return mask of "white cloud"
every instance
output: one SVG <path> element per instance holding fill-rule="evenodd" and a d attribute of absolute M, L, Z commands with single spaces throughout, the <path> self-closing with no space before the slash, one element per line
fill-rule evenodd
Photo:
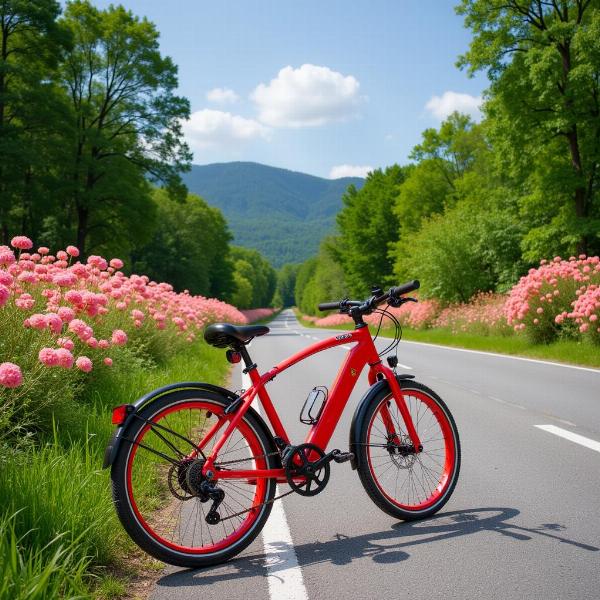
<path fill-rule="evenodd" d="M 374 170 L 374 167 L 367 165 L 354 165 L 344 164 L 332 167 L 329 174 L 329 179 L 336 179 L 344 177 L 366 177 L 368 173 Z"/>
<path fill-rule="evenodd" d="M 436 117 L 441 120 L 446 118 L 455 111 L 469 115 L 475 120 L 479 120 L 481 117 L 480 107 L 482 103 L 482 96 L 474 96 L 464 93 L 459 93 L 451 91 L 446 91 L 440 96 L 434 96 L 426 103 L 426 109 L 432 113 Z"/>
<path fill-rule="evenodd" d="M 240 98 L 232 89 L 226 88 L 215 88 L 210 90 L 206 94 L 206 99 L 212 103 L 223 104 L 231 104 L 236 102 Z"/>
<path fill-rule="evenodd" d="M 308 127 L 319 126 L 329 122 L 345 120 L 355 115 L 363 98 L 359 96 L 359 83 L 356 78 L 350 75 L 346 76 L 327 67 L 305 64 L 296 69 L 288 65 L 281 69 L 276 77 L 267 84 L 262 83 L 258 85 L 251 95 L 251 99 L 256 103 L 259 113 L 259 120 L 268 125 L 275 127 Z"/>
<path fill-rule="evenodd" d="M 240 142 L 248 141 L 259 138 L 267 138 L 269 131 L 265 126 L 256 121 L 226 112 L 208 109 L 204 109 L 192 113 L 191 118 L 183 123 L 183 130 L 186 138 L 191 147 L 196 150 L 201 150 L 209 147 L 239 145 Z"/>

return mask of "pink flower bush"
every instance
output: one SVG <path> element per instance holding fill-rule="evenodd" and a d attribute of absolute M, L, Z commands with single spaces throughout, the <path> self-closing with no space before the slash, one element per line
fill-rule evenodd
<path fill-rule="evenodd" d="M 453 304 L 448 306 L 442 310 L 433 323 L 433 327 L 448 328 L 454 333 L 472 333 L 478 335 L 487 335 L 494 334 L 509 335 L 512 331 L 507 322 L 504 309 L 507 296 L 488 292 L 478 294 L 471 299 L 469 303 Z"/>
<path fill-rule="evenodd" d="M 580 295 L 585 295 L 589 287 L 600 283 L 600 257 L 587 257 L 583 255 L 578 258 L 572 256 L 568 261 L 556 256 L 552 261 L 542 260 L 538 269 L 532 269 L 512 288 L 505 306 L 506 321 L 517 331 L 523 331 L 533 342 L 548 342 L 555 338 L 558 333 L 562 331 L 569 334 L 575 323 L 588 325 L 584 330 L 579 329 L 583 334 L 589 327 L 589 322 L 584 324 L 585 315 L 581 316 L 572 311 Z"/>
<path fill-rule="evenodd" d="M 23 378 L 21 370 L 19 366 L 11 362 L 4 362 L 0 364 L 0 386 L 8 388 L 14 388 L 19 386 L 23 383 Z"/>
<path fill-rule="evenodd" d="M 245 315 L 232 306 L 219 300 L 175 292 L 170 284 L 152 281 L 145 275 L 126 275 L 122 272 L 123 260 L 116 258 L 109 260 L 101 256 L 89 256 L 85 262 L 78 261 L 79 250 L 72 245 L 52 255 L 47 247 L 40 247 L 32 255 L 33 242 L 25 236 L 16 236 L 11 241 L 12 247 L 0 246 L 0 328 L 6 326 L 19 347 L 16 351 L 29 356 L 23 361 L 24 373 L 12 362 L 3 363 L 3 374 L 0 383 L 3 387 L 16 387 L 38 378 L 39 370 L 56 367 L 70 369 L 74 366 L 83 373 L 89 373 L 96 364 L 99 370 L 114 364 L 128 351 L 120 349 L 133 344 L 154 356 L 166 356 L 196 339 L 200 331 L 211 322 L 224 321 L 242 324 L 272 313 L 272 309 L 262 309 L 260 313 Z M 9 360 L 13 354 L 3 356 L 3 351 L 14 352 L 15 344 L 8 343 L 0 347 L 0 360 Z"/>
<path fill-rule="evenodd" d="M 256 309 L 249 309 L 241 311 L 244 316 L 247 320 L 250 323 L 270 317 L 276 310 L 272 308 L 258 308 Z"/>

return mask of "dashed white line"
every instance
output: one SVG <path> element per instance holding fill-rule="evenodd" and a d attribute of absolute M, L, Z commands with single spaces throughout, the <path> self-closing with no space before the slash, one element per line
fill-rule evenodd
<path fill-rule="evenodd" d="M 595 451 L 600 453 L 600 442 L 591 439 L 553 425 L 541 424 L 543 425 L 535 425 L 535 427 L 544 431 L 548 432 Z"/>
<path fill-rule="evenodd" d="M 274 502 L 271 513 L 262 531 L 262 537 L 266 559 L 267 577 L 269 593 L 271 600 L 308 600 L 308 596 L 288 525 L 282 502 Z M 242 373 L 242 388 L 247 389 L 252 385 L 248 374 Z M 260 412 L 258 401 L 255 408 Z M 280 492 L 278 488 L 275 493 L 279 496 Z"/>

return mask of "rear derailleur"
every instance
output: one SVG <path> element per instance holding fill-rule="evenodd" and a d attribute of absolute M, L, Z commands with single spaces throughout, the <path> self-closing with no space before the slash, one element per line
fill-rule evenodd
<path fill-rule="evenodd" d="M 225 492 L 220 488 L 206 479 L 202 473 L 205 461 L 204 459 L 183 460 L 180 464 L 171 467 L 168 480 L 170 491 L 177 498 L 181 500 L 188 500 L 196 496 L 203 503 L 212 500 L 212 504 L 205 518 L 207 523 L 213 525 L 218 524 L 221 519 L 217 509 L 223 501 L 225 497 Z"/>

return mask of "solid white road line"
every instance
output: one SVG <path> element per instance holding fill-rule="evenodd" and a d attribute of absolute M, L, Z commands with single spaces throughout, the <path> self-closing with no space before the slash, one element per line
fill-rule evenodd
<path fill-rule="evenodd" d="M 275 501 L 270 516 L 262 530 L 262 534 L 266 563 L 269 592 L 271 600 L 308 600 L 307 590 L 304 585 L 302 573 L 299 566 L 290 531 L 285 514 L 282 501 Z M 252 385 L 249 375 L 242 372 L 242 388 L 247 389 Z M 260 405 L 256 401 L 255 408 L 260 412 Z M 276 490 L 277 496 L 281 493 L 278 486 Z"/>
<path fill-rule="evenodd" d="M 547 425 L 535 425 L 535 427 L 558 436 L 593 450 L 600 452 L 600 442 L 590 439 L 553 425 Z"/>
<path fill-rule="evenodd" d="M 471 350 L 470 349 L 458 348 L 430 343 L 417 342 L 406 340 L 402 340 L 401 344 L 412 344 L 432 347 L 459 352 L 472 353 L 507 359 L 524 361 L 534 363 L 550 366 L 554 366 L 586 371 L 600 375 L 600 369 L 589 368 L 543 360 L 533 359 L 491 352 Z"/>

